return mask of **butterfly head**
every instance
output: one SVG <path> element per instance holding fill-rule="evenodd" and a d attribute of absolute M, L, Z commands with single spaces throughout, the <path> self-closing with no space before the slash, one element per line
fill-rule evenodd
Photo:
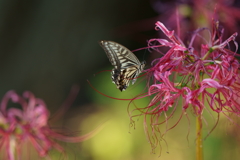
<path fill-rule="evenodd" d="M 142 61 L 141 64 L 141 65 L 145 65 L 146 63 L 146 61 Z"/>

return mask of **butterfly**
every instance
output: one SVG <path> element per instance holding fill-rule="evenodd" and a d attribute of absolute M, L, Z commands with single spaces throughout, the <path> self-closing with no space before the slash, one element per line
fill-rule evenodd
<path fill-rule="evenodd" d="M 140 62 L 136 56 L 128 49 L 122 45 L 118 43 L 111 41 L 107 41 L 103 40 L 99 42 L 100 45 L 105 51 L 109 60 L 114 67 L 111 74 L 112 76 L 112 82 L 116 84 L 117 88 L 121 91 L 122 91 L 126 90 L 129 85 L 129 84 L 132 79 L 132 86 L 136 81 L 136 77 L 141 73 L 145 66 L 145 60 L 144 62 Z"/>

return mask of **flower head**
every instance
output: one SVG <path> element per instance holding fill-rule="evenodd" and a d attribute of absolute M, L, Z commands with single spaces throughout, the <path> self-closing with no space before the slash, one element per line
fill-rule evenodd
<path fill-rule="evenodd" d="M 213 30 L 211 31 L 205 28 L 196 30 L 193 35 L 187 47 L 174 33 L 174 31 L 170 31 L 160 22 L 156 22 L 156 30 L 161 30 L 169 39 L 153 39 L 149 40 L 149 48 L 161 53 L 159 47 L 166 47 L 170 49 L 160 58 L 153 61 L 152 67 L 145 71 L 148 73 L 153 80 L 149 82 L 149 86 L 147 96 L 152 97 L 147 107 L 143 108 L 136 108 L 142 112 L 140 113 L 145 115 L 145 124 L 149 124 L 146 121 L 148 120 L 147 115 L 151 116 L 149 125 L 145 125 L 144 124 L 150 142 L 155 142 L 155 144 L 152 143 L 154 149 L 158 143 L 156 134 L 160 132 L 159 125 L 171 118 L 177 107 L 180 105 L 183 112 L 179 119 L 179 121 L 189 107 L 193 108 L 194 114 L 199 115 L 203 113 L 204 109 L 209 107 L 216 113 L 222 113 L 228 117 L 227 113 L 232 113 L 240 116 L 240 103 L 239 99 L 240 83 L 239 64 L 238 60 L 234 57 L 238 53 L 230 50 L 230 42 L 233 42 L 236 50 L 239 48 L 235 40 L 237 33 L 235 33 L 223 42 L 222 37 L 223 32 L 219 29 L 217 21 L 213 25 Z M 207 31 L 209 39 L 204 39 L 201 35 L 203 31 Z M 201 42 L 206 42 L 202 44 L 194 43 L 196 38 L 202 38 Z M 164 114 L 166 118 L 164 122 L 159 122 L 159 117 Z M 170 114 L 166 115 L 166 113 L 171 107 L 172 109 Z M 166 129 L 167 131 L 175 126 L 175 125 Z M 151 128 L 149 132 L 148 126 Z"/>
<path fill-rule="evenodd" d="M 17 157 L 18 160 L 21 157 L 22 147 L 25 144 L 30 142 L 35 149 L 41 157 L 47 157 L 50 150 L 54 148 L 62 152 L 64 149 L 55 141 L 74 142 L 79 142 L 85 140 L 89 138 L 93 135 L 93 132 L 85 135 L 85 136 L 74 137 L 70 137 L 59 133 L 50 128 L 48 124 L 49 112 L 44 101 L 40 99 L 35 97 L 31 92 L 27 91 L 23 93 L 23 96 L 18 95 L 16 92 L 11 90 L 6 93 L 1 102 L 0 107 L 0 152 L 5 152 L 2 150 L 6 150 L 6 155 L 9 160 L 13 160 Z M 21 107 L 8 107 L 9 100 Z M 2 155 L 5 153 L 1 153 Z"/>

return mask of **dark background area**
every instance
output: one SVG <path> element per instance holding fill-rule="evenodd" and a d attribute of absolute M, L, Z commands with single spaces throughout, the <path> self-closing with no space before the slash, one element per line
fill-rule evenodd
<path fill-rule="evenodd" d="M 74 84 L 80 85 L 81 89 L 75 103 L 81 104 L 88 103 L 91 99 L 85 94 L 85 90 L 90 87 L 85 80 L 93 78 L 94 74 L 102 70 L 101 68 L 108 66 L 112 68 L 105 54 L 98 44 L 98 40 L 111 40 L 116 41 L 126 46 L 130 49 L 135 49 L 146 46 L 146 38 L 150 38 L 151 31 L 154 31 L 154 21 L 149 18 L 156 16 L 150 5 L 149 1 L 140 1 L 136 0 L 126 1 L 119 1 L 101 0 L 103 1 L 65 0 L 39 0 L 26 1 L 13 0 L 9 1 L 0 1 L 0 66 L 0 98 L 9 90 L 12 89 L 16 90 L 19 94 L 26 90 L 33 92 L 36 96 L 44 99 L 50 108 L 59 106 L 69 93 L 70 88 Z M 140 21 L 150 19 L 151 23 L 144 24 Z M 104 82 L 99 81 L 99 85 Z"/>

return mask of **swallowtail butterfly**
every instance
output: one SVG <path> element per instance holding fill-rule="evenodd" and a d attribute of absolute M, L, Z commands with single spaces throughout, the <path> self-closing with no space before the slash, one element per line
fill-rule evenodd
<path fill-rule="evenodd" d="M 136 56 L 128 49 L 120 44 L 117 43 L 112 41 L 106 41 L 104 40 L 99 42 L 100 46 L 104 49 L 109 59 L 109 60 L 114 67 L 112 71 L 112 82 L 116 84 L 117 88 L 121 91 L 125 90 L 129 85 L 129 84 L 132 79 L 132 84 L 134 84 L 136 80 L 136 77 L 141 73 L 144 68 L 145 64 L 145 62 L 140 62 Z"/>

